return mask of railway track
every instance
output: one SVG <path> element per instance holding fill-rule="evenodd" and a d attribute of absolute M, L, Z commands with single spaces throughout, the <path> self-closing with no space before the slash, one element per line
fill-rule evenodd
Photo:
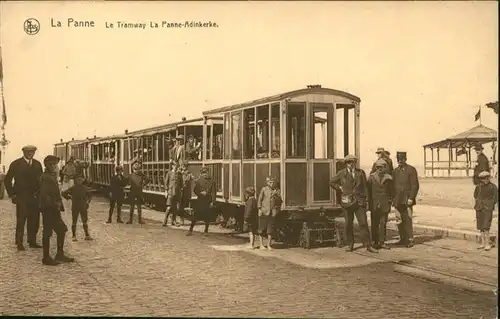
<path fill-rule="evenodd" d="M 395 269 L 396 272 L 408 275 L 418 276 L 418 278 L 435 282 L 439 282 L 445 279 L 451 280 L 455 282 L 460 281 L 462 283 L 459 287 L 468 291 L 475 292 L 476 290 L 471 288 L 471 284 L 475 285 L 479 285 L 481 290 L 490 290 L 496 295 L 498 290 L 498 285 L 494 283 L 455 274 L 418 265 L 414 265 L 411 260 L 393 260 L 369 253 L 365 253 L 354 251 L 355 254 L 387 263 L 391 263 L 402 268 L 400 269 Z M 497 266 L 491 266 L 495 268 Z"/>

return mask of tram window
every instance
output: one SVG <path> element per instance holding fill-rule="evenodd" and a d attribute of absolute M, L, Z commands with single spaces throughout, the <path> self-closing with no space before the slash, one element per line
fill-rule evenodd
<path fill-rule="evenodd" d="M 231 146 L 230 125 L 230 121 L 229 114 L 225 114 L 224 117 L 224 141 L 223 145 L 224 159 L 230 159 L 231 157 Z"/>
<path fill-rule="evenodd" d="M 161 134 L 156 135 L 158 148 L 157 150 L 158 154 L 158 161 L 164 161 L 164 155 L 165 142 L 163 133 L 159 133 Z"/>
<path fill-rule="evenodd" d="M 355 151 L 355 144 L 354 115 L 354 109 L 352 105 L 337 105 L 336 112 L 336 126 L 335 130 L 336 136 L 336 157 L 341 158 L 351 153 L 352 155 Z"/>
<path fill-rule="evenodd" d="M 273 104 L 271 107 L 271 142 L 272 148 L 271 157 L 274 158 L 279 158 L 280 156 L 280 105 L 278 104 Z"/>
<path fill-rule="evenodd" d="M 187 134 L 185 146 L 186 156 L 188 160 L 193 160 L 197 161 L 202 159 L 203 132 L 203 126 L 199 125 L 195 126 L 190 126 L 186 127 L 186 132 Z"/>
<path fill-rule="evenodd" d="M 290 157 L 301 158 L 305 158 L 306 154 L 306 145 L 305 141 L 306 137 L 305 122 L 306 115 L 305 108 L 305 104 L 288 104 L 287 121 L 287 156 Z"/>
<path fill-rule="evenodd" d="M 314 159 L 327 159 L 327 146 L 328 140 L 327 136 L 329 130 L 327 118 L 328 114 L 326 111 L 315 110 L 313 113 L 313 124 L 311 138 L 312 136 L 311 144 L 312 150 L 312 155 Z"/>
<path fill-rule="evenodd" d="M 212 126 L 211 125 L 207 125 L 205 126 L 206 134 L 206 140 L 204 141 L 205 145 L 205 156 L 207 160 L 210 160 L 211 158 L 213 141 L 213 137 L 211 135 L 211 130 Z"/>
<path fill-rule="evenodd" d="M 265 105 L 257 107 L 257 147 L 256 145 L 257 153 L 257 158 L 269 158 L 269 105 Z"/>
<path fill-rule="evenodd" d="M 255 155 L 255 108 L 244 109 L 244 122 L 243 126 L 244 142 L 244 159 L 253 159 Z"/>
<path fill-rule="evenodd" d="M 222 159 L 222 152 L 224 143 L 223 142 L 223 133 L 224 129 L 222 124 L 213 124 L 213 132 L 214 138 L 212 144 L 213 148 L 212 150 L 213 154 L 212 155 L 212 159 Z"/>
<path fill-rule="evenodd" d="M 129 160 L 129 153 L 128 155 L 129 149 L 129 140 L 123 140 L 123 149 L 124 159 L 125 161 Z"/>
<path fill-rule="evenodd" d="M 231 135 L 232 155 L 232 159 L 241 159 L 241 113 L 237 112 L 239 113 L 232 114 L 231 119 L 232 120 L 231 129 L 232 137 Z"/>

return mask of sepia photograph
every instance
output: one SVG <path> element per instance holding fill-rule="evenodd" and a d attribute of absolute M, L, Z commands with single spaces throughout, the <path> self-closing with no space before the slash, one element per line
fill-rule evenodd
<path fill-rule="evenodd" d="M 0 257 L 0 312 L 1 316 L 340 318 L 451 318 L 498 319 L 498 90 L 499 84 L 498 1 L 0 1 L 0 9 Z"/>

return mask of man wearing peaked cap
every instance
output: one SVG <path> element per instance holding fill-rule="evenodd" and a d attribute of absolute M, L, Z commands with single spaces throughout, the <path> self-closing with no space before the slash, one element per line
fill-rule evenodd
<path fill-rule="evenodd" d="M 480 183 L 479 176 L 478 176 L 481 172 L 485 171 L 489 172 L 490 170 L 489 160 L 483 152 L 483 148 L 481 144 L 477 144 L 474 148 L 476 152 L 477 155 L 476 162 L 477 163 L 474 169 L 473 181 L 474 185 L 479 185 Z"/>
<path fill-rule="evenodd" d="M 400 214 L 401 222 L 398 227 L 400 238 L 399 245 L 403 245 L 409 248 L 413 247 L 413 227 L 412 223 L 413 211 L 413 207 L 416 203 L 416 199 L 419 189 L 419 185 L 418 174 L 415 168 L 406 162 L 407 158 L 406 152 L 398 151 L 396 156 L 398 161 L 398 167 L 395 168 L 392 174 L 394 186 L 394 192 L 393 205 Z"/>
<path fill-rule="evenodd" d="M 33 158 L 37 149 L 34 145 L 27 145 L 22 148 L 23 156 L 13 161 L 10 165 L 4 180 L 6 190 L 8 195 L 16 206 L 16 229 L 15 242 L 18 250 L 25 250 L 23 245 L 24 231 L 25 224 L 27 224 L 27 234 L 29 246 L 33 248 L 42 248 L 36 241 L 36 238 L 40 224 L 40 214 L 38 204 L 39 180 L 43 170 L 41 163 Z"/>
<path fill-rule="evenodd" d="M 377 149 L 376 153 L 378 157 L 377 161 L 380 160 L 384 160 L 386 164 L 386 171 L 388 174 L 392 174 L 393 168 L 393 163 L 390 157 L 389 158 L 390 153 L 383 148 L 381 147 Z M 375 162 L 372 167 L 371 173 L 374 173 L 377 169 Z"/>
<path fill-rule="evenodd" d="M 367 202 L 368 198 L 367 179 L 364 171 L 355 167 L 357 159 L 354 155 L 347 155 L 344 159 L 346 167 L 338 172 L 330 181 L 330 186 L 335 189 L 341 192 L 341 205 L 344 209 L 346 222 L 347 247 L 347 251 L 352 252 L 354 248 L 353 224 L 355 215 L 358 222 L 361 233 L 362 240 L 368 252 L 376 253 L 378 251 L 372 248 L 371 243 L 369 230 L 367 222 Z"/>

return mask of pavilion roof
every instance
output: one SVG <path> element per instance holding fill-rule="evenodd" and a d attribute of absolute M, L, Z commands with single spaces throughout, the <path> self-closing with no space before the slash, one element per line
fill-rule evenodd
<path fill-rule="evenodd" d="M 424 145 L 425 148 L 447 148 L 451 146 L 452 148 L 465 147 L 478 144 L 484 144 L 498 140 L 497 139 L 498 132 L 481 124 L 468 130 L 445 139 L 439 141 Z"/>

